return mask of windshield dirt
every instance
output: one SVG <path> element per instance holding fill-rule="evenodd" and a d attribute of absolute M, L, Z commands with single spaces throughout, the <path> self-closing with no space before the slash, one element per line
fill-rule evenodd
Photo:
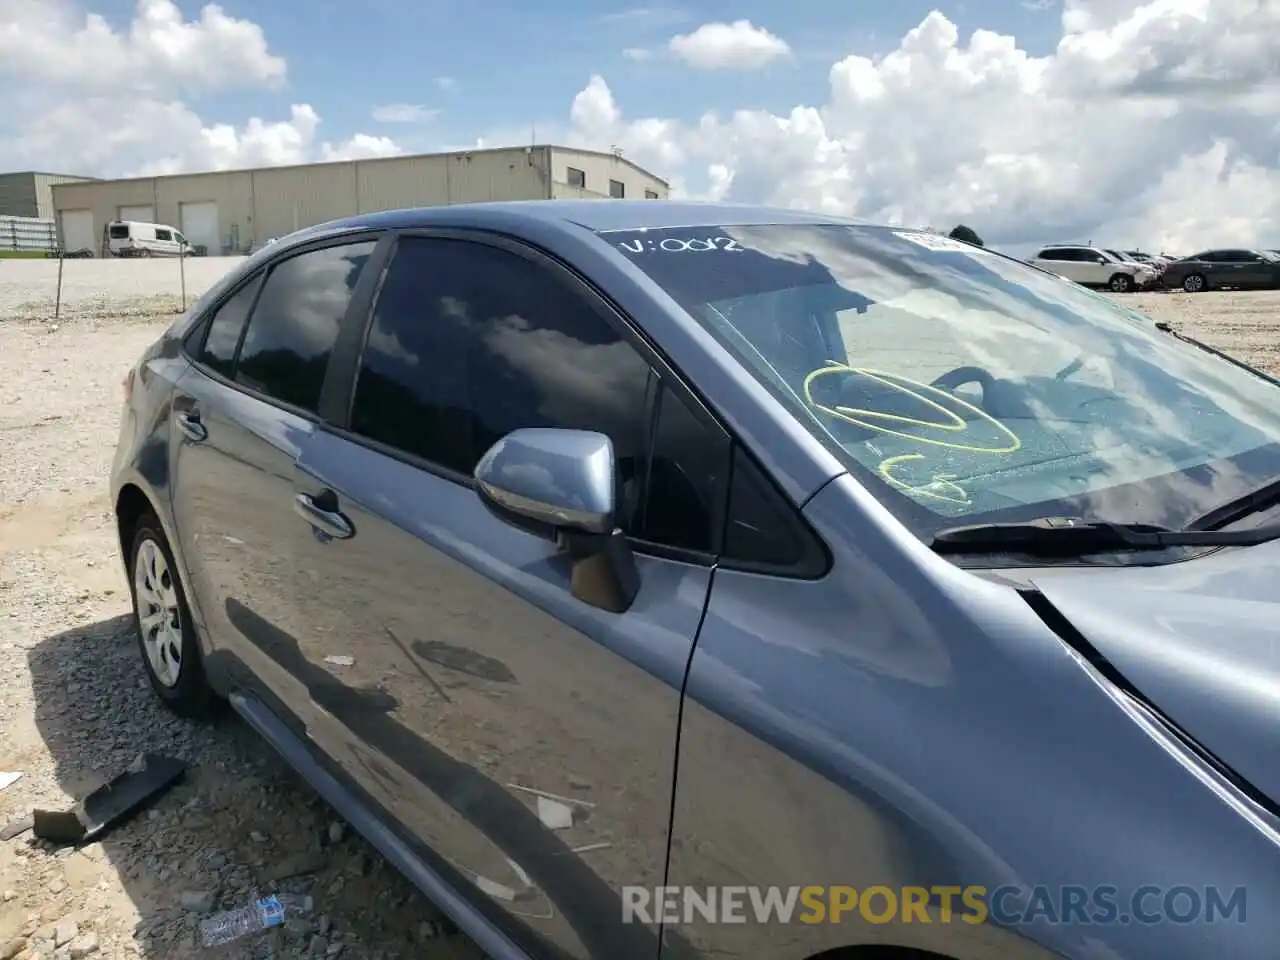
<path fill-rule="evenodd" d="M 708 329 L 922 539 L 958 522 L 1014 521 L 1049 515 L 1179 526 L 1214 506 L 1265 482 L 1280 471 L 1280 386 L 1157 329 L 1151 320 L 1109 299 L 995 253 L 938 235 L 893 228 L 806 224 L 612 232 L 604 236 Z"/>

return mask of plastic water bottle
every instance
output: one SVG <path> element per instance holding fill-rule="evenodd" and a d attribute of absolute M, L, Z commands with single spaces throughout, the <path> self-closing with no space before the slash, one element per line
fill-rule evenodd
<path fill-rule="evenodd" d="M 259 899 L 247 905 L 208 917 L 201 922 L 200 929 L 203 945 L 207 947 L 218 946 L 284 923 L 287 914 L 309 912 L 312 908 L 312 897 L 303 895 L 291 894 L 280 894 Z"/>

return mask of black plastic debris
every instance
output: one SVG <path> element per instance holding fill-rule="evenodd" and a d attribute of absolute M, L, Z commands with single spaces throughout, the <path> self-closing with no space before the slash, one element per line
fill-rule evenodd
<path fill-rule="evenodd" d="M 28 816 L 10 821 L 0 828 L 0 841 L 6 841 L 11 840 L 33 829 L 34 823 L 32 817 Z"/>
<path fill-rule="evenodd" d="M 158 754 L 146 753 L 128 770 L 90 793 L 71 810 L 63 811 L 33 810 L 32 827 L 35 836 L 54 843 L 77 844 L 93 839 L 111 826 L 140 810 L 181 779 L 187 769 L 184 761 Z"/>

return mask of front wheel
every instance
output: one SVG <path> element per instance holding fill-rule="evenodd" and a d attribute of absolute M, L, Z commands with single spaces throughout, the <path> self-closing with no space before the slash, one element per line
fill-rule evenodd
<path fill-rule="evenodd" d="M 182 716 L 201 717 L 209 715 L 215 707 L 216 697 L 205 676 L 191 614 L 170 548 L 156 518 L 151 514 L 142 518 L 137 525 L 130 554 L 131 588 L 140 651 L 152 688 L 170 710 Z"/>
<path fill-rule="evenodd" d="M 1132 277 L 1126 274 L 1118 273 L 1109 278 L 1108 286 L 1111 291 L 1117 293 L 1125 293 L 1130 291 L 1134 285 Z"/>
<path fill-rule="evenodd" d="M 1201 274 L 1196 273 L 1187 276 L 1183 281 L 1182 286 L 1184 290 L 1189 293 L 1194 293 L 1203 292 L 1207 286 L 1205 279 Z"/>

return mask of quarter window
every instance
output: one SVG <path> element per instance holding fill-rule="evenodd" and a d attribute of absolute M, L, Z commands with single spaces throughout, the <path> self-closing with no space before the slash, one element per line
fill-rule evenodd
<path fill-rule="evenodd" d="M 591 304 L 551 271 L 507 250 L 465 241 L 403 237 L 379 294 L 362 359 L 349 424 L 357 434 L 467 477 L 485 451 L 509 431 L 525 427 L 553 427 L 599 431 L 611 437 L 618 466 L 620 525 L 631 535 L 665 545 L 706 550 L 713 544 L 714 493 L 727 468 L 727 455 L 717 464 L 712 434 L 674 395 L 657 389 L 657 377 L 645 360 Z M 655 443 L 651 444 L 651 397 L 662 392 Z"/>
<path fill-rule="evenodd" d="M 288 259 L 271 269 L 252 315 L 235 368 L 235 381 L 296 408 L 312 412 L 317 411 L 328 361 L 362 269 L 375 247 L 374 241 L 318 249 Z"/>
<path fill-rule="evenodd" d="M 199 361 L 208 368 L 228 378 L 233 377 L 235 353 L 247 318 L 260 284 L 260 276 L 245 285 L 219 308 L 209 323 L 203 346 L 199 353 Z"/>

